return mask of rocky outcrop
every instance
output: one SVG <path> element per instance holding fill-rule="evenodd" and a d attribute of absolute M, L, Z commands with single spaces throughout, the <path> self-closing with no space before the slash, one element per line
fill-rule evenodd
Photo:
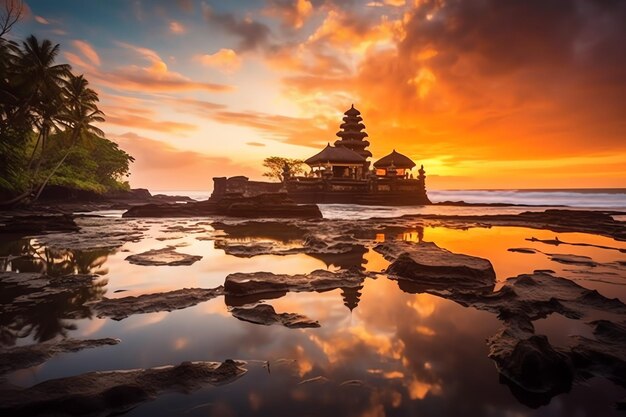
<path fill-rule="evenodd" d="M 0 219 L 0 234 L 9 234 L 23 236 L 29 236 L 57 232 L 77 232 L 79 228 L 74 220 L 74 216 L 67 214 L 55 214 L 53 215 L 20 215 Z"/>
<path fill-rule="evenodd" d="M 520 401 L 532 407 L 548 404 L 553 396 L 569 391 L 574 381 L 583 381 L 595 376 L 605 377 L 626 387 L 626 352 L 623 347 L 626 340 L 626 305 L 619 300 L 605 297 L 594 290 L 589 290 L 570 280 L 537 271 L 532 274 L 524 274 L 507 280 L 497 292 L 440 290 L 430 289 L 426 291 L 467 306 L 497 314 L 504 324 L 497 334 L 488 339 L 489 357 L 495 362 L 502 379 Z M 616 321 L 598 320 L 589 323 L 594 329 L 595 340 L 579 336 L 575 338 L 579 343 L 569 349 L 559 349 L 552 347 L 545 336 L 535 334 L 534 321 L 556 313 L 575 320 L 601 316 L 613 317 Z"/>
<path fill-rule="evenodd" d="M 430 242 L 411 243 L 405 242 L 392 242 L 378 245 L 373 249 L 392 262 L 385 272 L 392 278 L 396 279 L 407 280 L 414 284 L 420 285 L 427 289 L 453 290 L 470 288 L 488 290 L 494 287 L 496 275 L 491 263 L 486 259 L 460 254 L 453 253 Z"/>
<path fill-rule="evenodd" d="M 614 220 L 613 215 L 625 214 L 620 212 L 611 212 L 556 209 L 550 209 L 542 211 L 525 212 L 518 214 L 484 215 L 442 215 L 428 214 L 403 216 L 404 219 L 411 219 L 436 220 L 467 225 L 528 227 L 527 228 L 550 230 L 556 232 L 576 232 L 596 234 L 613 238 L 622 241 L 626 241 L 626 222 Z"/>
<path fill-rule="evenodd" d="M 119 343 L 119 339 L 104 338 L 104 339 L 85 340 L 67 339 L 56 342 L 43 343 L 0 350 L 0 374 L 4 374 L 15 370 L 28 368 L 42 363 L 60 353 L 71 352 L 76 352 L 84 349 L 110 345 L 115 345 Z"/>
<path fill-rule="evenodd" d="M 222 363 L 210 362 L 184 362 L 176 366 L 167 366 L 145 369 L 93 372 L 80 375 L 46 381 L 29 388 L 10 387 L 0 391 L 0 414 L 7 416 L 69 415 L 115 415 L 124 413 L 144 402 L 152 400 L 162 393 L 171 392 L 189 393 L 208 385 L 221 385 L 230 383 L 246 373 L 245 362 L 227 360 Z"/>
<path fill-rule="evenodd" d="M 309 274 L 288 275 L 284 274 L 275 274 L 267 272 L 243 273 L 236 273 L 230 274 L 226 277 L 224 287 L 225 294 L 232 297 L 241 297 L 264 294 L 294 292 L 306 292 L 315 291 L 319 292 L 346 287 L 358 287 L 363 281 L 365 277 L 358 272 L 352 271 L 346 271 L 332 272 L 324 270 L 316 270 Z"/>
<path fill-rule="evenodd" d="M 211 289 L 187 288 L 163 293 L 147 294 L 114 299 L 103 298 L 102 300 L 92 305 L 98 317 L 108 317 L 114 320 L 121 320 L 135 314 L 141 314 L 165 311 L 170 311 L 187 308 L 216 297 L 223 294 L 223 286 Z"/>
<path fill-rule="evenodd" d="M 133 264 L 147 266 L 186 266 L 191 265 L 202 259 L 202 256 L 185 254 L 177 252 L 175 246 L 169 246 L 164 248 L 151 250 L 142 253 L 131 255 L 125 258 L 129 262 Z"/>
<path fill-rule="evenodd" d="M 262 194 L 251 197 L 246 197 L 239 195 L 227 195 L 219 199 L 200 202 L 191 202 L 184 204 L 151 204 L 133 207 L 124 213 L 123 217 L 201 217 L 215 215 L 249 218 L 322 218 L 321 213 L 316 205 L 299 205 L 294 202 L 284 193 L 274 193 L 272 194 Z"/>
<path fill-rule="evenodd" d="M 240 320 L 262 325 L 268 325 L 279 324 L 288 328 L 315 328 L 320 327 L 319 322 L 310 319 L 303 315 L 292 313 L 277 313 L 271 305 L 263 304 L 259 304 L 253 307 L 233 307 L 230 311 L 233 316 Z"/>

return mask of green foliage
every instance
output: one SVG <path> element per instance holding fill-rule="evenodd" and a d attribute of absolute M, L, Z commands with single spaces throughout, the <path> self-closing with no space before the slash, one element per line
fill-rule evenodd
<path fill-rule="evenodd" d="M 304 173 L 304 161 L 297 159 L 292 159 L 274 156 L 263 159 L 263 166 L 268 170 L 262 175 L 271 179 L 275 179 L 279 181 L 283 181 L 283 172 L 286 165 L 289 169 L 290 175 L 295 176 Z"/>
<path fill-rule="evenodd" d="M 83 76 L 74 76 L 69 65 L 55 63 L 61 48 L 47 40 L 40 41 L 32 35 L 20 44 L 3 38 L 6 31 L 0 32 L 0 200 L 14 194 L 18 196 L 8 202 L 17 201 L 31 196 L 36 200 L 47 184 L 52 184 L 101 193 L 111 190 L 128 189 L 128 183 L 124 179 L 129 173 L 129 164 L 135 160 L 115 144 L 104 137 L 104 132 L 92 124 L 104 122 L 104 114 L 97 108 L 98 96 Z"/>
<path fill-rule="evenodd" d="M 107 139 L 99 137 L 93 134 L 86 134 L 83 140 L 69 147 L 61 145 L 68 142 L 67 138 L 57 137 L 51 137 L 56 146 L 50 149 L 49 159 L 42 171 L 43 177 L 47 176 L 60 160 L 67 154 L 65 161 L 56 171 L 50 180 L 48 184 L 101 193 L 113 190 L 124 190 L 129 188 L 128 183 L 124 180 L 129 174 L 130 163 L 135 159 L 119 148 L 117 144 Z"/>

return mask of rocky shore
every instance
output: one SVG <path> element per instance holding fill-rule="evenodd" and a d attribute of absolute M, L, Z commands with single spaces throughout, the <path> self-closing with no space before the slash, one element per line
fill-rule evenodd
<path fill-rule="evenodd" d="M 117 298 L 105 298 L 100 275 L 71 273 L 62 274 L 7 271 L 0 273 L 0 288 L 6 300 L 0 319 L 6 329 L 47 305 L 61 302 L 73 305 L 57 319 L 76 320 L 95 317 L 120 321 L 135 315 L 183 310 L 210 300 L 223 299 L 226 313 L 248 325 L 281 326 L 294 332 L 325 327 L 323 319 L 295 312 L 284 312 L 273 302 L 290 294 L 341 291 L 346 306 L 353 308 L 363 287 L 372 279 L 391 279 L 404 293 L 433 295 L 473 309 L 492 314 L 501 322 L 501 328 L 486 341 L 490 358 L 495 364 L 502 380 L 520 401 L 534 408 L 549 403 L 553 397 L 593 377 L 602 377 L 626 388 L 626 352 L 623 347 L 626 336 L 626 305 L 549 271 L 534 271 L 508 278 L 496 288 L 497 278 L 491 260 L 452 251 L 428 241 L 407 242 L 396 238 L 378 240 L 377 235 L 396 236 L 402 232 L 432 226 L 454 229 L 511 226 L 562 232 L 582 232 L 626 241 L 626 223 L 615 220 L 611 212 L 555 210 L 507 215 L 470 216 L 416 215 L 390 219 L 323 220 L 316 206 L 299 206 L 274 195 L 249 199 L 234 197 L 228 201 L 145 205 L 130 209 L 122 220 L 67 214 L 5 216 L 0 225 L 0 237 L 32 237 L 51 248 L 63 250 L 116 250 L 129 242 L 140 242 L 152 225 L 158 225 L 164 236 L 153 236 L 160 245 L 124 256 L 123 260 L 140 268 L 162 267 L 184 268 L 202 260 L 203 256 L 186 254 L 184 246 L 163 245 L 170 235 L 215 241 L 215 247 L 234 257 L 305 254 L 335 264 L 335 270 L 317 270 L 304 274 L 276 273 L 263 270 L 227 273 L 214 288 L 192 287 Z M 120 413 L 167 391 L 192 391 L 205 386 L 232 382 L 246 371 L 242 362 L 188 362 L 177 366 L 91 373 L 50 380 L 29 388 L 3 386 L 0 390 L 0 411 L 8 415 L 34 415 L 46 412 L 67 413 L 69 401 L 79 401 L 72 414 Z M 43 363 L 56 355 L 86 349 L 114 349 L 125 340 L 107 338 L 88 340 L 70 339 L 2 349 L 0 371 L 4 374 Z M 584 322 L 590 331 L 574 336 L 571 347 L 557 347 L 536 330 L 535 322 L 553 314 Z M 548 261 L 577 268 L 606 268 L 624 275 L 624 263 L 603 263 L 568 254 L 516 247 L 508 249 L 523 256 L 545 256 Z M 583 245 L 622 254 L 622 249 L 573 241 L 527 238 L 530 243 L 565 247 Z M 366 270 L 363 255 L 370 250 L 382 256 L 389 265 L 382 271 Z M 165 223 L 151 217 L 183 217 L 188 219 Z M 4 338 L 17 340 L 21 335 L 9 331 Z"/>

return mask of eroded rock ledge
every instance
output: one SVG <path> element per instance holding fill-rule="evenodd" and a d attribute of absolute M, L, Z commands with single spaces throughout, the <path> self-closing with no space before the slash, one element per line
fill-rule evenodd
<path fill-rule="evenodd" d="M 494 287 L 496 276 L 492 265 L 489 260 L 467 255 L 454 253 L 439 247 L 434 243 L 428 242 L 413 243 L 405 242 L 394 242 L 377 245 L 374 250 L 380 253 L 388 260 L 392 262 L 385 272 L 392 278 L 406 280 L 422 286 L 427 290 L 437 289 L 454 291 L 460 289 L 489 290 Z"/>
<path fill-rule="evenodd" d="M 223 294 L 223 286 L 211 289 L 187 288 L 169 292 L 150 294 L 113 299 L 104 298 L 100 301 L 92 305 L 98 317 L 108 317 L 114 320 L 121 320 L 135 314 L 141 314 L 165 311 L 170 311 L 187 308 L 219 296 Z"/>
<path fill-rule="evenodd" d="M 110 345 L 115 345 L 119 343 L 120 339 L 105 338 L 103 339 L 83 340 L 67 339 L 57 342 L 50 342 L 31 345 L 23 346 L 0 350 L 0 374 L 4 374 L 16 370 L 31 367 L 42 363 L 60 353 L 71 352 L 76 352 L 84 349 Z"/>
<path fill-rule="evenodd" d="M 575 232 L 596 234 L 613 238 L 622 241 L 626 241 L 626 222 L 617 221 L 611 216 L 626 213 L 616 212 L 588 211 L 581 210 L 549 209 L 544 211 L 530 211 L 517 214 L 483 215 L 410 215 L 401 217 L 406 220 L 412 219 L 435 220 L 468 224 L 496 226 L 512 226 L 551 230 L 555 232 Z"/>
<path fill-rule="evenodd" d="M 626 350 L 623 345 L 626 339 L 626 305 L 619 300 L 605 297 L 594 290 L 589 290 L 567 279 L 561 278 L 542 272 L 536 272 L 507 279 L 502 287 L 496 292 L 472 289 L 452 290 L 440 287 L 428 279 L 421 281 L 413 275 L 411 279 L 419 285 L 405 287 L 400 280 L 399 285 L 404 291 L 414 293 L 427 292 L 456 302 L 462 305 L 495 313 L 504 324 L 497 334 L 488 339 L 489 357 L 495 362 L 504 382 L 508 385 L 515 396 L 522 402 L 532 407 L 548 404 L 553 396 L 570 390 L 574 381 L 583 381 L 595 376 L 605 377 L 626 388 Z M 582 337 L 574 338 L 575 345 L 567 349 L 553 348 L 545 336 L 535 334 L 533 322 L 555 313 L 576 320 L 611 316 L 611 320 L 593 320 L 588 323 L 593 329 L 595 340 Z"/>
<path fill-rule="evenodd" d="M 202 259 L 202 256 L 185 254 L 176 251 L 176 247 L 173 246 L 169 246 L 164 248 L 150 250 L 142 253 L 131 255 L 125 258 L 129 262 L 133 264 L 145 266 L 186 266 L 191 265 Z"/>
<path fill-rule="evenodd" d="M 209 362 L 184 362 L 179 365 L 145 369 L 93 372 L 65 378 L 50 380 L 26 389 L 11 387 L 0 391 L 0 413 L 6 416 L 69 415 L 109 415 L 123 413 L 143 402 L 152 400 L 160 394 L 171 391 L 189 393 L 207 385 L 221 385 L 230 383 L 246 373 L 245 362 L 227 360 L 223 363 Z"/>
<path fill-rule="evenodd" d="M 226 277 L 224 286 L 225 294 L 231 296 L 245 296 L 268 293 L 281 292 L 301 292 L 316 291 L 320 292 L 345 287 L 355 287 L 360 286 L 366 276 L 357 271 L 348 271 L 344 270 L 337 272 L 332 272 L 324 270 L 316 270 L 309 274 L 299 274 L 295 275 L 279 274 L 275 274 L 268 272 L 242 273 L 236 273 L 230 274 Z"/>
<path fill-rule="evenodd" d="M 123 217 L 202 217 L 216 215 L 250 218 L 322 218 L 322 214 L 316 205 L 308 204 L 297 204 L 284 193 L 261 194 L 251 197 L 245 197 L 241 195 L 227 195 L 216 201 L 189 202 L 184 204 L 151 204 L 133 207 L 124 213 Z"/>
<path fill-rule="evenodd" d="M 260 304 L 250 308 L 242 307 L 235 307 L 231 308 L 231 314 L 238 319 L 256 324 L 267 325 L 279 324 L 289 328 L 315 328 L 320 327 L 319 322 L 310 319 L 306 316 L 294 313 L 277 313 L 271 305 L 264 304 Z"/>

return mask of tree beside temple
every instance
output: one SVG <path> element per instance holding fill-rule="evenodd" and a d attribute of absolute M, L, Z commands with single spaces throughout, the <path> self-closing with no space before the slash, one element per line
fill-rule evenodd
<path fill-rule="evenodd" d="M 304 161 L 297 159 L 292 159 L 274 156 L 263 159 L 263 166 L 268 170 L 262 175 L 274 180 L 283 181 L 283 175 L 286 167 L 291 176 L 299 175 L 304 173 Z"/>

